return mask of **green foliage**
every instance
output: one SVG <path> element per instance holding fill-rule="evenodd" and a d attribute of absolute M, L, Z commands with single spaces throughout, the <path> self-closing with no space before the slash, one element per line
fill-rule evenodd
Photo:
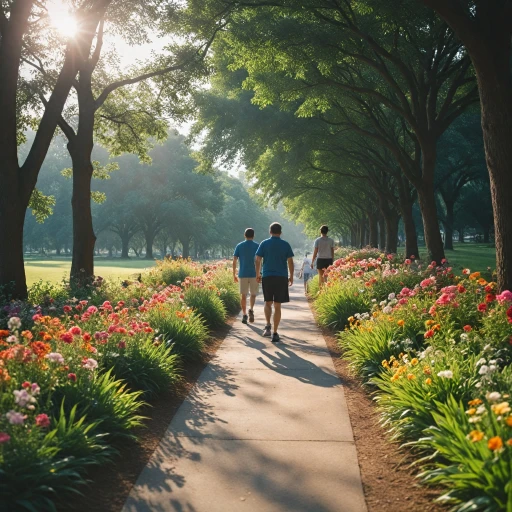
<path fill-rule="evenodd" d="M 184 281 L 186 277 L 190 277 L 199 276 L 203 273 L 200 267 L 188 259 L 180 259 L 176 260 L 170 259 L 165 259 L 157 262 L 157 266 L 155 268 L 144 274 L 144 281 L 153 285 L 163 284 L 168 285 L 179 285 Z"/>
<path fill-rule="evenodd" d="M 224 323 L 227 315 L 225 307 L 216 289 L 211 289 L 208 287 L 190 287 L 185 290 L 185 303 L 204 319 L 208 327 L 213 328 L 220 326 Z"/>
<path fill-rule="evenodd" d="M 194 360 L 199 358 L 204 347 L 208 334 L 208 329 L 204 321 L 201 317 L 190 310 L 183 309 L 178 306 L 170 304 L 162 304 L 149 310 L 146 315 L 149 322 L 159 334 L 164 343 L 172 344 L 172 352 L 179 355 L 185 360 Z"/>
<path fill-rule="evenodd" d="M 52 215 L 53 211 L 53 207 L 56 203 L 55 196 L 47 196 L 43 194 L 40 190 L 34 188 L 30 199 L 29 206 L 38 223 L 43 223 L 45 219 Z"/>
<path fill-rule="evenodd" d="M 210 282 L 217 288 L 220 299 L 228 313 L 232 314 L 237 313 L 240 309 L 240 300 L 239 287 L 233 280 L 232 272 L 228 269 L 216 270 L 213 278 Z"/>

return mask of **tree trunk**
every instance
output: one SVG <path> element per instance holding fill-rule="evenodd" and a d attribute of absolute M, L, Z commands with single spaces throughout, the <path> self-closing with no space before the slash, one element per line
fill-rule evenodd
<path fill-rule="evenodd" d="M 129 259 L 129 245 L 131 238 L 128 233 L 124 234 L 122 235 L 124 236 L 120 236 L 121 240 L 122 251 L 121 252 L 121 259 Z"/>
<path fill-rule="evenodd" d="M 398 228 L 400 217 L 396 212 L 390 210 L 384 218 L 386 230 L 386 236 L 385 249 L 386 253 L 391 254 L 391 253 L 396 254 L 397 250 L 398 240 Z"/>
<path fill-rule="evenodd" d="M 350 245 L 355 248 L 357 245 L 357 233 L 356 226 L 352 225 L 351 229 L 350 230 Z"/>
<path fill-rule="evenodd" d="M 73 184 L 72 207 L 73 229 L 73 249 L 70 279 L 79 286 L 87 285 L 94 277 L 94 250 L 96 238 L 93 229 L 91 203 L 91 183 L 93 168 L 91 161 L 92 143 L 92 136 L 90 141 L 76 141 L 68 145 L 73 164 Z"/>
<path fill-rule="evenodd" d="M 374 248 L 378 248 L 378 226 L 377 215 L 373 212 L 368 213 L 369 231 L 369 243 L 370 247 Z"/>
<path fill-rule="evenodd" d="M 61 254 L 61 248 L 60 246 L 56 246 L 56 256 L 60 256 Z"/>
<path fill-rule="evenodd" d="M 405 234 L 405 257 L 408 258 L 414 257 L 419 260 L 419 253 L 417 233 L 413 215 L 413 201 L 410 201 L 401 203 L 401 211 Z"/>
<path fill-rule="evenodd" d="M 188 258 L 190 255 L 190 240 L 180 240 L 182 244 L 183 251 L 182 256 L 184 258 Z"/>
<path fill-rule="evenodd" d="M 154 259 L 153 254 L 153 249 L 154 237 L 155 237 L 153 233 L 147 231 L 145 234 L 146 246 L 146 250 L 145 259 Z"/>
<path fill-rule="evenodd" d="M 464 229 L 463 227 L 459 227 L 458 230 L 458 239 L 459 243 L 464 243 Z"/>
<path fill-rule="evenodd" d="M 453 244 L 454 226 L 454 202 L 445 199 L 444 201 L 446 209 L 446 219 L 444 223 L 445 231 L 445 239 L 444 248 L 447 250 L 454 250 Z"/>
<path fill-rule="evenodd" d="M 378 221 L 379 231 L 379 249 L 383 250 L 384 252 L 386 245 L 386 232 L 385 221 L 383 216 L 380 216 Z"/>
<path fill-rule="evenodd" d="M 418 191 L 418 198 L 423 220 L 425 241 L 430 260 L 435 262 L 440 265 L 445 256 L 442 237 L 440 232 L 433 184 L 425 183 Z"/>
<path fill-rule="evenodd" d="M 365 246 L 366 232 L 366 221 L 364 217 L 363 217 L 359 224 L 359 243 L 358 247 L 362 248 Z"/>
<path fill-rule="evenodd" d="M 108 249 L 108 258 L 112 259 L 113 257 L 113 248 L 111 245 Z"/>

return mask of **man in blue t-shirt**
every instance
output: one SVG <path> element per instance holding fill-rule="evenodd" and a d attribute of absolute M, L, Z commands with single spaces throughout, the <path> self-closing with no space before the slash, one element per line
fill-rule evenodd
<path fill-rule="evenodd" d="M 255 260 L 255 255 L 258 248 L 258 243 L 254 242 L 254 229 L 248 228 L 244 232 L 245 241 L 238 244 L 235 249 L 233 257 L 233 275 L 234 281 L 239 283 L 239 287 L 241 296 L 241 306 L 243 314 L 242 322 L 247 324 L 248 318 L 251 323 L 254 322 L 254 308 L 255 302 L 259 289 L 259 284 L 256 277 Z M 250 291 L 250 308 L 247 315 L 246 306 L 247 308 L 247 295 Z M 237 277 L 237 261 L 240 260 L 240 268 Z"/>
<path fill-rule="evenodd" d="M 275 222 L 270 226 L 270 233 L 271 237 L 261 242 L 256 253 L 256 274 L 262 283 L 265 305 L 265 310 L 266 324 L 263 336 L 271 337 L 271 327 L 272 305 L 274 305 L 274 315 L 273 320 L 274 328 L 272 336 L 272 342 L 276 343 L 280 341 L 278 330 L 281 317 L 281 304 L 289 301 L 289 294 L 288 287 L 293 285 L 294 265 L 293 258 L 294 254 L 289 243 L 281 239 L 282 228 L 279 223 Z M 260 276 L 260 270 L 263 259 L 263 265 L 262 276 Z"/>

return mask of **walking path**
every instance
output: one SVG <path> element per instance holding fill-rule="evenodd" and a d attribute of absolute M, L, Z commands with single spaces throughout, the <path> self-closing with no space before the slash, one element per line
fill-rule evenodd
<path fill-rule="evenodd" d="M 280 331 L 283 343 L 272 345 L 270 339 L 261 337 L 264 320 L 261 298 L 257 304 L 255 324 L 244 325 L 237 320 L 214 358 L 202 373 L 187 399 L 178 410 L 158 448 L 137 481 L 122 512 L 362 512 L 366 510 L 355 446 L 343 389 L 324 341 L 302 292 L 302 284 L 297 284 L 291 290 L 291 302 L 283 307 L 283 319 Z"/>

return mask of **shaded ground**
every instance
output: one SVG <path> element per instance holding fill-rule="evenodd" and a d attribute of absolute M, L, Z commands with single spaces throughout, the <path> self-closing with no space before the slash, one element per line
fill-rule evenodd
<path fill-rule="evenodd" d="M 489 266 L 493 271 L 496 266 L 496 249 L 489 244 L 478 244 L 470 242 L 464 243 L 454 243 L 454 251 L 449 250 L 445 251 L 446 257 L 457 273 L 463 268 L 469 268 L 473 271 L 485 271 Z M 423 246 L 420 250 L 420 254 L 423 259 L 428 260 L 426 250 Z"/>
<path fill-rule="evenodd" d="M 178 388 L 174 389 L 152 401 L 150 405 L 141 411 L 141 415 L 148 417 L 144 427 L 136 430 L 137 442 L 127 442 L 122 446 L 116 446 L 119 453 L 110 464 L 100 467 L 92 468 L 87 477 L 92 481 L 88 487 L 79 489 L 84 495 L 74 498 L 72 508 L 68 502 L 60 504 L 58 508 L 59 512 L 114 512 L 119 512 L 139 475 L 150 459 L 167 429 L 173 417 L 201 373 L 213 356 L 229 331 L 235 319 L 234 317 L 229 319 L 227 324 L 214 331 L 203 360 L 186 366 L 182 381 Z"/>
<path fill-rule="evenodd" d="M 356 446 L 368 512 L 381 512 L 389 510 L 396 512 L 445 512 L 450 508 L 432 502 L 440 495 L 440 491 L 420 485 L 415 476 L 416 472 L 410 467 L 414 460 L 409 452 L 398 445 L 387 441 L 384 429 L 378 424 L 379 418 L 376 407 L 367 390 L 363 388 L 361 381 L 350 372 L 347 361 L 341 358 L 341 353 L 333 332 L 327 329 L 322 329 L 323 335 L 332 357 L 337 372 L 343 384 Z"/>

